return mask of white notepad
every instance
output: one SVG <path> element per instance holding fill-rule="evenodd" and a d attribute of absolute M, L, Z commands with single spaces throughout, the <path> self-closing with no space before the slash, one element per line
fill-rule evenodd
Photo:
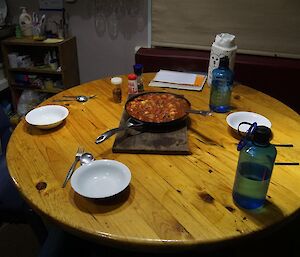
<path fill-rule="evenodd" d="M 182 72 L 163 70 L 160 70 L 156 75 L 154 79 L 149 83 L 149 86 L 162 87 L 176 88 L 179 89 L 194 90 L 201 91 L 206 81 L 207 76 L 203 74 L 199 74 Z"/>

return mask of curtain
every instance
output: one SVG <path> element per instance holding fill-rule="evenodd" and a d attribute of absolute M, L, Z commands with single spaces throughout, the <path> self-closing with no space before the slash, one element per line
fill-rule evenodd
<path fill-rule="evenodd" d="M 222 0 L 165 0 L 161 1 L 157 0 L 152 0 L 152 46 L 160 46 L 190 49 L 196 49 L 209 50 L 211 45 L 217 34 L 226 32 L 235 35 L 239 53 L 296 58 L 300 58 L 300 0 L 294 0 Z"/>

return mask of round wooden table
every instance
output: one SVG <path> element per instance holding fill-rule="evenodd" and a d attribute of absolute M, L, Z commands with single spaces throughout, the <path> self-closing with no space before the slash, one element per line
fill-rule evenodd
<path fill-rule="evenodd" d="M 40 130 L 29 125 L 23 118 L 14 131 L 8 146 L 7 159 L 9 171 L 18 189 L 32 207 L 64 228 L 85 237 L 89 237 L 101 243 L 121 247 L 131 247 L 144 250 L 181 248 L 186 249 L 209 244 L 227 241 L 267 229 L 294 215 L 300 206 L 300 166 L 274 166 L 266 204 L 262 209 L 255 211 L 246 211 L 239 208 L 234 204 L 231 195 L 238 158 L 237 144 L 239 139 L 226 123 L 226 114 L 215 113 L 211 116 L 189 115 L 190 123 L 187 131 L 190 154 L 160 154 L 116 153 L 112 152 L 115 135 L 100 144 L 95 144 L 95 139 L 102 133 L 119 125 L 127 95 L 127 78 L 123 76 L 123 96 L 121 105 L 112 101 L 112 86 L 109 78 L 94 81 L 77 86 L 60 93 L 45 101 L 41 105 L 52 104 L 54 99 L 62 99 L 64 95 L 98 95 L 86 103 L 70 102 L 60 103 L 69 109 L 69 115 L 63 125 L 50 130 Z M 79 145 L 84 147 L 86 151 L 93 153 L 96 159 L 115 159 L 128 166 L 132 174 L 130 185 L 126 190 L 112 199 L 102 200 L 93 200 L 82 197 L 74 192 L 69 182 L 66 188 L 61 187 Z M 278 147 L 277 162 L 298 162 L 300 154 L 300 119 L 298 114 L 282 103 L 273 98 L 258 91 L 242 85 L 236 85 L 233 90 L 232 103 L 235 111 L 250 111 L 264 115 L 272 122 L 273 144 L 294 144 L 292 148 Z M 206 84 L 202 92 L 164 89 L 145 86 L 146 91 L 166 91 L 182 94 L 191 102 L 194 109 L 207 109 L 209 100 L 209 88 Z M 144 81 L 147 86 L 154 74 L 144 74 Z"/>

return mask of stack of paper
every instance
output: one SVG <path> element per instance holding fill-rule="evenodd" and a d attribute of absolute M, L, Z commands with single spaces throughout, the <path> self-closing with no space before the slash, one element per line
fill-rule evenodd
<path fill-rule="evenodd" d="M 64 39 L 58 38 L 48 38 L 42 41 L 45 43 L 58 43 L 64 41 Z"/>
<path fill-rule="evenodd" d="M 181 72 L 174 71 L 160 70 L 156 75 L 154 79 L 149 83 L 149 86 L 160 87 L 164 87 L 181 89 L 192 90 L 200 91 L 202 90 L 207 78 L 207 76 L 203 74 L 197 74 Z"/>

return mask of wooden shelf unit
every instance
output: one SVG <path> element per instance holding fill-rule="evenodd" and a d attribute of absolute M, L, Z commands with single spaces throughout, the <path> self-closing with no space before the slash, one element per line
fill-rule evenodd
<path fill-rule="evenodd" d="M 10 87 L 14 90 L 22 91 L 29 88 L 32 90 L 39 92 L 54 94 L 58 93 L 64 90 L 62 89 L 56 88 L 50 89 L 46 89 L 30 87 L 25 87 L 11 84 Z"/>
<path fill-rule="evenodd" d="M 32 73 L 49 74 L 62 74 L 62 72 L 58 71 L 52 70 L 49 68 L 39 68 L 33 67 L 30 67 L 26 68 L 9 68 L 8 71 L 13 72 L 19 72 Z"/>
<path fill-rule="evenodd" d="M 36 41 L 30 38 L 24 38 L 18 39 L 14 37 L 4 39 L 1 43 L 5 75 L 8 81 L 10 87 L 12 98 L 12 103 L 15 111 L 16 111 L 19 97 L 23 90 L 30 89 L 51 94 L 55 94 L 63 90 L 71 87 L 80 84 L 77 54 L 76 38 L 74 37 L 67 38 L 60 42 L 56 42 L 52 43 L 40 41 Z M 55 88 L 51 89 L 43 88 L 38 88 L 30 86 L 30 84 L 25 86 L 18 86 L 15 79 L 17 74 L 26 75 L 36 75 L 44 79 L 49 78 L 55 81 L 59 80 L 63 86 L 63 88 Z M 10 67 L 9 63 L 8 54 L 15 52 L 21 55 L 28 55 L 33 62 L 33 66 L 27 67 L 20 67 L 14 68 Z M 53 53 L 55 51 L 59 69 L 55 71 L 48 66 L 34 66 L 37 59 L 43 61 L 45 56 L 48 52 Z"/>

